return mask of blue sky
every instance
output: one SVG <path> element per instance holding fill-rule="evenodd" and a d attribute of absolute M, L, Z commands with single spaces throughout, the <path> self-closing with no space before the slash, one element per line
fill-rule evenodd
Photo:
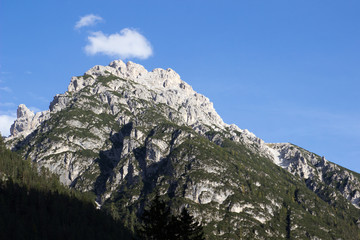
<path fill-rule="evenodd" d="M 267 142 L 290 142 L 321 155 L 332 161 L 360 173 L 360 67 L 360 1 L 309 0 L 299 1 L 278 0 L 218 1 L 105 1 L 48 1 L 2 0 L 0 4 L 0 130 L 5 134 L 19 104 L 23 103 L 35 111 L 46 110 L 54 95 L 65 92 L 72 76 L 81 75 L 94 65 L 106 65 L 114 59 L 130 60 L 142 64 L 149 70 L 159 67 L 173 69 L 197 91 L 210 98 L 218 112 L 227 123 L 234 123 L 243 129 L 248 129 Z M 109 50 L 94 40 L 109 40 L 109 36 L 115 37 Z M 81 16 L 95 15 L 93 25 L 88 25 L 91 21 L 80 23 Z M 131 51 L 126 53 L 129 39 L 140 42 Z"/>

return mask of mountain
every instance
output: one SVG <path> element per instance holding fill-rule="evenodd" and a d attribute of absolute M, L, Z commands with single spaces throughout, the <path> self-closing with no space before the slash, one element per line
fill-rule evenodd
<path fill-rule="evenodd" d="M 216 112 L 208 98 L 196 92 L 171 69 L 155 69 L 149 73 L 143 66 L 131 62 L 125 63 L 119 60 L 111 62 L 108 66 L 96 66 L 87 71 L 83 76 L 73 77 L 65 93 L 56 95 L 50 105 L 49 110 L 35 114 L 28 110 L 25 105 L 20 105 L 17 112 L 18 117 L 11 128 L 11 136 L 5 140 L 8 146 L 36 164 L 39 168 L 44 167 L 57 174 L 63 184 L 80 191 L 95 193 L 98 206 L 120 220 L 131 230 L 135 230 L 145 205 L 158 194 L 170 205 L 174 213 L 179 213 L 185 206 L 203 225 L 208 239 L 293 239 L 360 239 L 360 233 L 360 175 L 330 162 L 326 159 L 290 143 L 266 143 L 247 130 L 241 129 L 235 125 L 226 124 Z"/>

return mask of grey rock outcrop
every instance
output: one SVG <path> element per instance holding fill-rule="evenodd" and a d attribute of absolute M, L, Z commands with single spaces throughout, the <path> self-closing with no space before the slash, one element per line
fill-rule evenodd
<path fill-rule="evenodd" d="M 35 129 L 44 121 L 49 118 L 49 111 L 47 111 L 39 112 L 35 114 L 27 108 L 24 104 L 20 104 L 18 107 L 17 112 L 17 118 L 10 128 L 11 137 L 18 137 L 20 136 L 25 137 L 28 135 Z"/>
<path fill-rule="evenodd" d="M 326 160 L 325 157 L 321 157 L 313 153 L 307 151 L 299 147 L 289 143 L 278 143 L 274 144 L 268 144 L 273 154 L 274 163 L 285 169 L 292 174 L 305 180 L 309 188 L 311 188 L 314 192 L 318 192 L 324 188 L 324 185 L 333 187 L 333 195 L 337 192 L 342 195 L 357 208 L 360 208 L 360 182 L 358 177 L 352 172 Z"/>

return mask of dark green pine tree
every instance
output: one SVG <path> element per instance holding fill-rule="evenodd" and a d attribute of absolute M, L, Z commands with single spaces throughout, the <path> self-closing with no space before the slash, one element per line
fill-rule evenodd
<path fill-rule="evenodd" d="M 205 240 L 203 229 L 201 225 L 196 221 L 194 219 L 184 207 L 183 212 L 177 217 L 171 214 L 170 209 L 165 202 L 161 201 L 157 195 L 154 200 L 153 200 L 149 209 L 145 209 L 143 214 L 141 218 L 142 222 L 141 228 L 137 230 L 140 239 L 149 240 Z"/>
<path fill-rule="evenodd" d="M 180 235 L 178 239 L 185 240 L 205 240 L 203 229 L 202 225 L 191 216 L 186 208 L 184 208 L 181 213 L 179 220 L 180 227 Z"/>
<path fill-rule="evenodd" d="M 173 217 L 171 214 L 170 209 L 165 202 L 161 201 L 157 195 L 154 200 L 153 200 L 149 209 L 145 209 L 143 214 L 141 218 L 142 222 L 142 225 L 138 232 L 140 239 L 149 240 L 170 240 L 174 239 L 173 222 Z"/>

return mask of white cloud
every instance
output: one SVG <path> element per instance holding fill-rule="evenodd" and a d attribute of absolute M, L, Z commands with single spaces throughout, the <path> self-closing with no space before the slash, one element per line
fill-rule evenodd
<path fill-rule="evenodd" d="M 0 115 L 0 131 L 2 136 L 9 136 L 10 134 L 10 128 L 14 121 L 15 121 L 16 117 L 11 115 Z"/>
<path fill-rule="evenodd" d="M 146 59 L 152 55 L 152 48 L 150 43 L 145 37 L 135 30 L 127 28 L 125 28 L 118 33 L 106 35 L 100 31 L 98 32 L 93 32 L 91 36 L 88 37 L 89 43 L 85 48 L 85 52 L 90 55 L 100 54 L 104 54 L 113 57 L 117 57 L 125 59 L 128 58 L 133 58 Z"/>
<path fill-rule="evenodd" d="M 103 20 L 100 16 L 95 15 L 91 14 L 84 16 L 80 18 L 80 19 L 75 25 L 75 29 L 78 29 L 83 27 L 95 25 L 97 23 Z"/>

